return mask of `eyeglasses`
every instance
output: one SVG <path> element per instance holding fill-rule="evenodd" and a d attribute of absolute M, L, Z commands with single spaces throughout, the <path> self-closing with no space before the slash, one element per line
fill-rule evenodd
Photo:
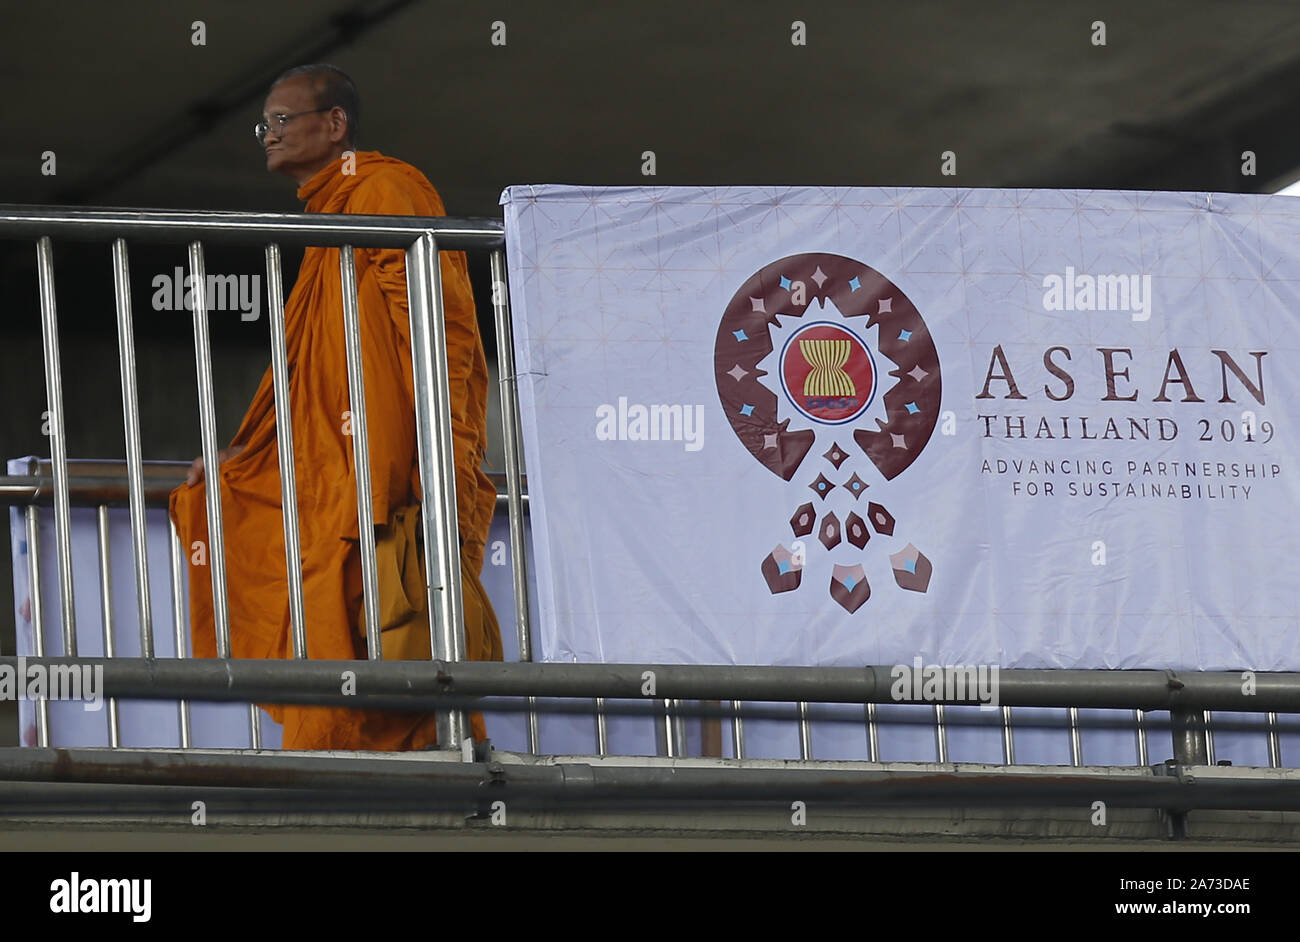
<path fill-rule="evenodd" d="M 273 121 L 277 124 L 277 133 L 282 133 L 285 126 L 290 119 L 303 115 L 331 111 L 333 106 L 287 114 L 280 113 L 272 115 L 269 119 L 265 117 L 254 126 L 254 133 L 259 145 L 264 145 L 266 137 Z"/>

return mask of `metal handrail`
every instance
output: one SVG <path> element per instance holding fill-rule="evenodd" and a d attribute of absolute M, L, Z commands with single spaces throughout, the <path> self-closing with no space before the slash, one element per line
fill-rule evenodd
<path fill-rule="evenodd" d="M 0 204 L 0 239 L 55 237 L 77 241 L 110 241 L 122 236 L 126 229 L 133 240 L 158 243 L 185 244 L 197 239 L 213 242 L 243 244 L 259 240 L 302 247 L 311 246 L 369 248 L 407 248 L 424 233 L 429 233 L 443 250 L 498 248 L 504 244 L 504 226 L 501 220 L 475 217 L 426 217 L 264 213 L 111 208 L 80 208 Z"/>
<path fill-rule="evenodd" d="M 27 532 L 34 538 L 37 531 L 35 502 L 49 496 L 54 505 L 55 544 L 64 655 L 77 655 L 76 609 L 71 575 L 70 478 L 65 432 L 52 239 L 99 241 L 111 244 L 127 451 L 126 500 L 130 508 L 142 650 L 151 654 L 153 642 L 143 508 L 162 494 L 158 479 L 146 496 L 140 437 L 127 240 L 187 245 L 203 462 L 208 469 L 218 465 L 203 242 L 262 243 L 265 249 L 272 334 L 272 358 L 294 657 L 307 658 L 298 539 L 298 512 L 292 460 L 279 247 L 283 245 L 339 247 L 344 332 L 353 423 L 362 438 L 353 450 L 358 496 L 363 591 L 370 658 L 379 659 L 378 590 L 374 537 L 368 518 L 369 485 L 354 248 L 405 249 L 420 480 L 425 499 L 421 504 L 432 649 L 435 655 L 459 659 L 464 646 L 448 380 L 439 255 L 442 250 L 490 249 L 499 257 L 505 231 L 501 220 L 471 218 L 173 211 L 0 204 L 0 238 L 35 240 L 51 449 L 51 483 L 6 481 L 10 502 L 27 502 Z M 220 488 L 207 487 L 208 558 L 218 656 L 228 657 L 231 649 Z M 467 732 L 466 716 L 455 711 L 438 714 L 438 738 L 444 748 L 458 749 Z M 251 742 L 260 745 L 260 716 L 250 704 Z M 38 741 L 48 740 L 48 717 L 38 712 Z M 515 493 L 510 509 L 517 517 L 522 503 Z M 88 482 L 90 491 L 103 491 L 108 482 Z M 39 639 L 42 608 L 33 606 Z M 173 581 L 176 576 L 176 535 L 173 528 Z M 504 421 L 518 421 L 512 402 Z M 101 531 L 108 517 L 101 509 Z M 182 726 L 188 726 L 183 702 Z"/>
<path fill-rule="evenodd" d="M 103 815 L 103 785 L 129 786 L 142 791 L 137 802 L 161 805 L 181 786 L 253 790 L 254 809 L 264 814 L 301 809 L 306 802 L 318 810 L 364 809 L 372 818 L 385 812 L 508 799 L 513 807 L 533 807 L 556 812 L 594 805 L 642 807 L 692 803 L 728 807 L 738 802 L 774 801 L 787 808 L 791 796 L 852 809 L 876 807 L 1089 807 L 1099 799 L 1119 808 L 1157 808 L 1178 813 L 1200 809 L 1293 811 L 1300 808 L 1300 790 L 1293 775 L 1242 777 L 1211 768 L 1160 774 L 1144 768 L 1115 771 L 972 767 L 926 768 L 865 768 L 858 762 L 831 769 L 814 766 L 770 768 L 757 763 L 715 767 L 692 760 L 636 765 L 556 763 L 447 762 L 424 754 L 408 761 L 288 753 L 259 756 L 254 763 L 245 756 L 166 750 L 0 749 L 0 781 L 34 783 L 23 799 L 28 808 L 79 803 L 82 814 Z M 44 783 L 65 783 L 60 789 L 39 790 Z"/>
<path fill-rule="evenodd" d="M 68 465 L 93 465 L 93 469 L 69 469 L 69 496 L 73 506 L 128 505 L 130 497 L 128 476 L 122 461 L 105 461 L 81 462 L 73 460 Z M 54 476 L 48 471 L 49 460 L 39 459 L 39 468 L 25 475 L 0 475 L 0 506 L 52 506 L 54 499 Z M 145 506 L 151 508 L 167 508 L 170 492 L 183 482 L 191 463 L 184 461 L 148 461 L 143 463 L 144 483 L 143 495 Z M 498 512 L 508 506 L 507 478 L 504 472 L 485 472 L 498 489 Z M 526 475 L 521 475 L 519 496 L 526 514 L 528 500 Z"/>
<path fill-rule="evenodd" d="M 135 698 L 328 704 L 369 708 L 388 697 L 398 707 L 433 708 L 449 698 L 500 697 L 721 700 L 839 703 L 982 705 L 978 696 L 914 691 L 899 697 L 892 691 L 894 666 L 834 667 L 640 664 L 366 661 L 226 659 L 71 658 L 26 657 L 25 665 L 84 665 L 102 672 L 106 695 Z M 1007 669 L 998 673 L 997 702 L 1005 706 L 1172 711 L 1226 710 L 1249 713 L 1300 713 L 1300 673 L 1258 673 L 1254 695 L 1242 695 L 1239 673 L 1206 672 Z M 338 678 L 347 670 L 356 675 L 355 692 L 341 692 Z M 642 693 L 646 671 L 654 674 L 656 691 L 652 699 Z M 2 656 L 0 665 L 17 666 L 16 656 Z"/>

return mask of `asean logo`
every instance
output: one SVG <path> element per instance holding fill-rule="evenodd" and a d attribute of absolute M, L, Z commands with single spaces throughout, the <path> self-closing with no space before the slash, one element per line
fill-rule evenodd
<path fill-rule="evenodd" d="M 829 593 L 847 612 L 855 612 L 872 596 L 864 564 L 872 535 L 892 542 L 898 522 L 875 496 L 916 461 L 928 443 L 938 422 L 942 389 L 938 354 L 926 323 L 910 299 L 886 277 L 858 260 L 827 253 L 809 253 L 778 259 L 755 272 L 735 293 L 722 317 L 715 343 L 715 379 L 723 410 L 740 443 L 758 461 L 783 480 L 812 489 L 814 499 L 801 502 L 781 525 L 793 539 L 789 547 L 780 541 L 758 568 L 773 595 L 801 587 L 812 538 L 822 545 L 817 554 L 829 561 Z M 933 573 L 933 562 L 911 543 L 888 555 L 895 582 L 902 589 L 926 593 Z"/>
<path fill-rule="evenodd" d="M 857 335 L 839 325 L 823 322 L 805 326 L 787 340 L 781 355 L 781 377 L 785 394 L 798 411 L 814 421 L 833 424 L 847 424 L 860 416 L 870 404 L 875 389 L 875 371 L 870 352 Z"/>

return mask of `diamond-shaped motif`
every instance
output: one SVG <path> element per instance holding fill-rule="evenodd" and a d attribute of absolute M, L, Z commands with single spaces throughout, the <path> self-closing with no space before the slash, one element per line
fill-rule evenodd
<path fill-rule="evenodd" d="M 761 572 L 772 594 L 777 594 L 797 589 L 801 583 L 803 564 L 801 558 L 795 556 L 783 546 L 779 545 L 762 561 Z"/>
<path fill-rule="evenodd" d="M 869 485 L 865 482 L 861 480 L 856 471 L 842 486 L 846 488 L 854 496 L 855 500 L 866 490 Z"/>
<path fill-rule="evenodd" d="M 835 485 L 819 473 L 818 477 L 808 486 L 823 499 L 835 486 Z"/>
<path fill-rule="evenodd" d="M 913 545 L 909 543 L 898 553 L 889 555 L 896 582 L 901 588 L 918 592 L 926 592 L 933 572 L 932 562 Z"/>
<path fill-rule="evenodd" d="M 851 544 L 860 549 L 865 547 L 870 538 L 870 532 L 867 525 L 857 513 L 851 512 L 845 522 L 845 536 Z"/>
<path fill-rule="evenodd" d="M 822 518 L 817 539 L 828 549 L 832 549 L 842 541 L 841 528 L 838 519 L 834 513 L 828 513 Z"/>
<path fill-rule="evenodd" d="M 870 587 L 860 564 L 849 567 L 834 565 L 830 585 L 830 594 L 847 612 L 853 613 L 870 598 Z"/>
<path fill-rule="evenodd" d="M 795 537 L 802 537 L 811 533 L 815 525 L 816 516 L 814 506 L 810 501 L 799 506 L 790 520 L 790 524 Z"/>
<path fill-rule="evenodd" d="M 895 520 L 889 512 L 881 505 L 875 502 L 870 502 L 867 508 L 868 518 L 876 532 L 887 536 L 892 535 L 894 531 Z"/>
<path fill-rule="evenodd" d="M 844 461 L 849 457 L 840 447 L 837 443 L 833 443 L 831 447 L 823 456 L 838 470 Z"/>

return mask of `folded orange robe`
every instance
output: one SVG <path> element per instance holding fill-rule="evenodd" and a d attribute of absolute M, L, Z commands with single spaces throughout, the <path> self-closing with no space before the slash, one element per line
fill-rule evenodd
<path fill-rule="evenodd" d="M 308 248 L 285 308 L 290 403 L 298 500 L 308 656 L 321 659 L 365 659 L 366 649 L 359 627 L 360 591 L 359 536 L 338 249 Z M 233 658 L 292 658 L 272 372 L 269 366 L 232 443 L 246 448 L 219 467 Z M 355 253 L 375 526 L 386 524 L 397 510 L 420 500 L 404 250 L 357 249 Z M 499 631 L 478 581 L 497 492 L 480 467 L 486 447 L 487 370 L 464 253 L 440 253 L 455 452 L 457 505 L 466 603 L 466 653 L 470 660 L 502 659 Z M 342 158 L 325 167 L 297 191 L 308 212 L 436 216 L 446 215 L 438 193 L 415 167 L 375 152 L 357 152 L 354 174 L 345 174 Z M 436 740 L 433 715 L 325 707 L 273 706 L 266 709 L 284 726 L 284 749 L 421 749 Z M 204 482 L 172 491 L 169 510 L 189 559 L 191 632 L 196 657 L 216 657 Z M 480 716 L 472 722 L 475 739 L 486 737 Z"/>

